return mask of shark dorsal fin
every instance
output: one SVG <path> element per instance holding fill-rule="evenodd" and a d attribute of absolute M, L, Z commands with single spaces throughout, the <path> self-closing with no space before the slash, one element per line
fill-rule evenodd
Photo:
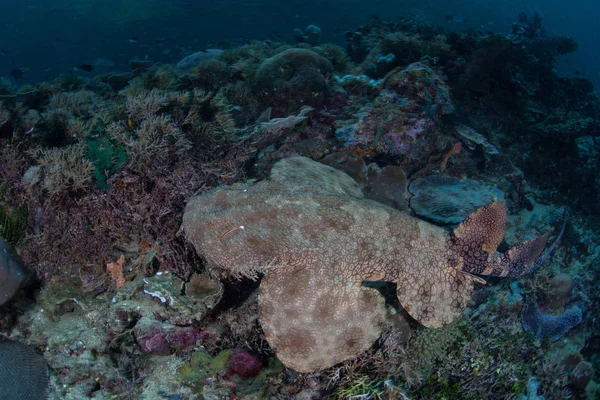
<path fill-rule="evenodd" d="M 480 250 L 490 253 L 494 253 L 504 237 L 507 217 L 505 203 L 501 201 L 496 201 L 485 206 L 476 211 L 466 218 L 454 231 L 454 237 L 461 242 L 471 246 L 476 243 Z"/>

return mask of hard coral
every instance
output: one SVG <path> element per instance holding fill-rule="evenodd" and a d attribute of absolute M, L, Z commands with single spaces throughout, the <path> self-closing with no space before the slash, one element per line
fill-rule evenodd
<path fill-rule="evenodd" d="M 372 148 L 378 153 L 396 156 L 402 156 L 407 160 L 426 160 L 435 149 L 436 140 L 439 135 L 439 125 L 441 117 L 455 112 L 449 88 L 445 82 L 445 78 L 423 63 L 417 62 L 403 68 L 399 67 L 389 72 L 384 79 L 384 89 L 375 99 L 372 106 L 361 110 L 358 122 L 338 128 L 335 135 L 349 147 Z"/>
<path fill-rule="evenodd" d="M 255 79 L 257 92 L 269 92 L 270 100 L 275 100 L 280 103 L 299 106 L 305 104 L 315 106 L 324 101 L 328 93 L 328 76 L 334 69 L 331 63 L 325 58 L 310 50 L 302 49 L 287 49 L 263 61 L 256 73 Z"/>
<path fill-rule="evenodd" d="M 186 207 L 181 228 L 187 239 L 212 265 L 236 275 L 253 275 L 260 270 L 265 274 L 260 286 L 259 301 L 261 323 L 266 337 L 283 363 L 301 372 L 316 371 L 353 357 L 367 349 L 379 336 L 386 312 L 383 299 L 376 290 L 360 286 L 363 281 L 388 281 L 396 283 L 398 299 L 408 313 L 427 327 L 439 327 L 449 323 L 461 313 L 470 297 L 474 281 L 484 281 L 473 275 L 518 276 L 536 267 L 536 260 L 545 245 L 545 235 L 513 248 L 504 257 L 495 252 L 503 237 L 506 220 L 505 204 L 501 202 L 491 203 L 471 215 L 450 235 L 442 229 L 363 198 L 357 185 L 343 184 L 352 180 L 341 172 L 300 157 L 293 157 L 282 162 L 268 181 L 248 182 L 218 189 L 192 199 Z"/>
<path fill-rule="evenodd" d="M 386 75 L 384 83 L 387 89 L 404 97 L 417 100 L 420 104 L 425 114 L 430 118 L 437 118 L 454 112 L 454 107 L 450 93 L 450 89 L 446 83 L 445 78 L 424 63 L 417 62 L 402 68 L 398 68 L 393 70 Z"/>

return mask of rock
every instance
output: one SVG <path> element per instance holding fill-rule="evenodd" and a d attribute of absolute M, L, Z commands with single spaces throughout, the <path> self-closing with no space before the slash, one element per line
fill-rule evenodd
<path fill-rule="evenodd" d="M 315 46 L 319 45 L 321 41 L 321 30 L 322 29 L 315 25 L 310 24 L 312 25 L 307 26 L 304 32 L 306 41 L 309 45 Z"/>
<path fill-rule="evenodd" d="M 188 349 L 195 345 L 197 341 L 205 337 L 200 329 L 193 327 L 177 327 L 167 323 L 163 323 L 143 316 L 137 323 L 134 328 L 135 337 L 143 352 L 152 354 L 165 355 L 178 351 Z"/>
<path fill-rule="evenodd" d="M 543 307 L 552 311 L 563 307 L 570 301 L 574 284 L 573 279 L 569 274 L 562 273 L 553 277 L 550 282 L 550 286 L 548 295 Z"/>
<path fill-rule="evenodd" d="M 186 72 L 197 66 L 201 63 L 213 59 L 222 53 L 222 50 L 218 49 L 206 49 L 192 54 L 186 57 L 181 60 L 176 64 L 175 69 L 181 72 Z"/>
<path fill-rule="evenodd" d="M 500 190 L 471 179 L 461 179 L 446 175 L 430 175 L 411 182 L 408 190 L 412 195 L 409 200 L 410 209 L 418 215 L 428 220 L 447 225 L 458 224 L 474 211 L 496 200 L 503 200 L 504 196 Z"/>
<path fill-rule="evenodd" d="M 586 387 L 594 374 L 594 370 L 591 364 L 582 360 L 575 368 L 570 378 L 570 385 L 581 391 L 585 390 Z"/>
<path fill-rule="evenodd" d="M 107 82 L 112 89 L 117 92 L 123 89 L 128 85 L 131 78 L 132 77 L 128 74 L 122 73 L 114 73 L 116 74 L 112 74 L 108 77 Z"/>
<path fill-rule="evenodd" d="M 128 63 L 131 70 L 137 73 L 143 72 L 144 71 L 156 64 L 156 62 L 148 60 L 130 60 Z"/>

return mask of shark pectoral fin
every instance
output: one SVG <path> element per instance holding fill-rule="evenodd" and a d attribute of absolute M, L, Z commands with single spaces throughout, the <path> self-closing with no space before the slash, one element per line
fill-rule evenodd
<path fill-rule="evenodd" d="M 483 285 L 486 285 L 487 283 L 484 279 L 478 276 L 465 271 L 459 270 L 459 272 L 463 274 L 466 278 L 471 280 L 476 283 Z"/>
<path fill-rule="evenodd" d="M 387 317 L 384 298 L 376 289 L 362 287 L 354 282 L 341 279 L 332 267 L 315 263 L 315 265 L 287 265 L 269 269 L 261 281 L 259 292 L 259 305 L 261 325 L 267 340 L 285 366 L 300 372 L 312 372 L 327 368 L 358 355 L 368 349 L 380 336 L 383 323 Z"/>
<path fill-rule="evenodd" d="M 470 215 L 454 230 L 453 234 L 455 239 L 475 250 L 482 250 L 488 253 L 494 253 L 503 239 L 506 225 L 507 216 L 505 203 L 501 201 L 496 201 L 481 208 Z"/>
<path fill-rule="evenodd" d="M 472 274 L 468 276 L 455 268 L 440 269 L 426 278 L 420 272 L 401 274 L 397 282 L 397 296 L 402 307 L 415 319 L 427 328 L 437 328 L 449 324 L 462 313 L 471 297 L 474 286 L 474 280 Z"/>

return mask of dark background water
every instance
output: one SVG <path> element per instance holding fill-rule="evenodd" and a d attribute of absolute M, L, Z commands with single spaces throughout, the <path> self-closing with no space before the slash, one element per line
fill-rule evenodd
<path fill-rule="evenodd" d="M 598 51 L 600 40 L 600 0 L 546 0 L 542 1 L 520 0 L 427 0 L 413 1 L 391 0 L 348 0 L 328 1 L 304 0 L 91 0 L 0 0 L 0 76 L 6 76 L 14 68 L 24 67 L 30 69 L 22 80 L 36 80 L 49 78 L 58 73 L 66 74 L 73 73 L 72 66 L 81 63 L 92 63 L 101 58 L 113 63 L 115 69 L 127 70 L 127 61 L 133 58 L 146 58 L 166 62 L 175 62 L 186 55 L 185 50 L 197 50 L 224 40 L 240 44 L 249 39 L 294 41 L 292 30 L 314 24 L 322 28 L 324 41 L 329 41 L 342 45 L 344 41 L 343 33 L 369 21 L 369 14 L 379 13 L 383 19 L 392 19 L 412 11 L 422 12 L 427 18 L 450 29 L 460 31 L 472 28 L 508 33 L 519 12 L 540 13 L 547 33 L 573 36 L 581 45 L 576 53 L 558 59 L 557 69 L 560 74 L 572 76 L 577 72 L 593 81 L 597 88 L 600 83 L 600 58 Z M 452 15 L 457 18 L 450 23 L 444 19 L 444 15 Z M 137 37 L 138 43 L 129 42 L 131 37 Z"/>

